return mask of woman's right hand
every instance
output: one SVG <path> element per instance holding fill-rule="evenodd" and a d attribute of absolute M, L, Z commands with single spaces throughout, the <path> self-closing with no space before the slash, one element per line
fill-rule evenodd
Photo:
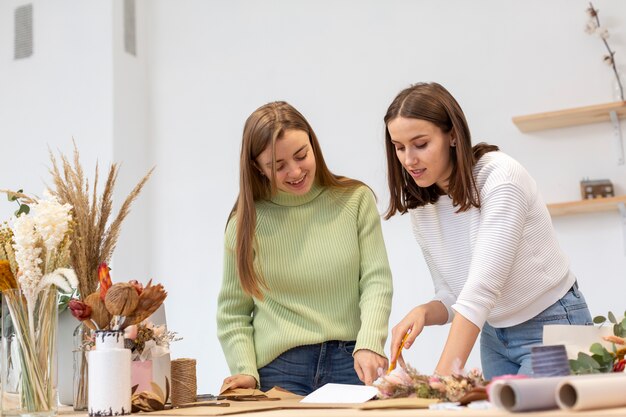
<path fill-rule="evenodd" d="M 404 337 L 409 330 L 411 331 L 405 342 L 404 347 L 408 349 L 412 344 L 416 338 L 422 331 L 426 322 L 426 309 L 422 306 L 418 306 L 412 310 L 392 329 L 391 352 L 391 363 L 395 363 L 398 359 L 398 350 Z"/>
<path fill-rule="evenodd" d="M 253 388 L 253 389 L 257 387 L 257 382 L 255 378 L 249 375 L 241 374 L 230 376 L 224 379 L 223 384 L 228 385 L 230 389 L 239 388 Z"/>
<path fill-rule="evenodd" d="M 407 314 L 402 321 L 395 326 L 392 330 L 391 353 L 391 363 L 398 359 L 396 357 L 402 340 L 408 331 L 411 330 L 410 334 L 407 337 L 404 347 L 409 348 L 413 343 L 416 338 L 422 331 L 425 326 L 445 324 L 448 320 L 448 310 L 441 301 L 434 300 L 416 307 Z M 403 365 L 402 357 L 400 354 L 400 364 Z"/>

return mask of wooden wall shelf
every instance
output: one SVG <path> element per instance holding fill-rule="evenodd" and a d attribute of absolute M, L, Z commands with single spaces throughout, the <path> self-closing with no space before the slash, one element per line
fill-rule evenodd
<path fill-rule="evenodd" d="M 626 195 L 621 196 L 592 199 L 568 202 L 548 204 L 547 206 L 550 213 L 553 217 L 573 214 L 603 212 L 610 211 L 616 211 L 620 210 L 620 203 L 622 208 L 626 205 Z"/>
<path fill-rule="evenodd" d="M 542 130 L 611 121 L 611 112 L 615 112 L 620 119 L 626 118 L 626 101 L 620 101 L 596 105 L 528 115 L 513 117 L 513 122 L 521 132 L 530 132 Z"/>

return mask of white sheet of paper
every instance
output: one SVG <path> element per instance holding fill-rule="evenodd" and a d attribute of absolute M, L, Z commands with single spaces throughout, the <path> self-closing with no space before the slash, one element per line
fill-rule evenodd
<path fill-rule="evenodd" d="M 307 403 L 363 403 L 375 397 L 378 391 L 377 387 L 358 385 L 340 384 L 330 383 L 321 387 L 304 398 L 300 402 Z"/>
<path fill-rule="evenodd" d="M 611 343 L 603 340 L 602 336 L 608 336 L 613 334 L 613 326 L 595 326 L 573 325 L 545 325 L 543 329 L 543 345 L 554 345 L 561 344 L 565 345 L 567 354 L 569 359 L 576 359 L 579 352 L 585 352 L 590 354 L 589 349 L 593 343 L 600 343 L 611 352 L 612 347 Z"/>

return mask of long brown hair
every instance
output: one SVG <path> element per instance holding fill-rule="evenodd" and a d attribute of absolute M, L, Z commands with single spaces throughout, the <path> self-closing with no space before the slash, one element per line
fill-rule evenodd
<path fill-rule="evenodd" d="M 480 208 L 480 200 L 472 170 L 476 163 L 485 153 L 498 150 L 498 146 L 481 143 L 472 148 L 471 136 L 465 116 L 459 104 L 444 87 L 436 83 L 418 83 L 400 92 L 390 105 L 384 118 L 385 126 L 385 142 L 388 172 L 388 184 L 390 192 L 390 203 L 384 219 L 389 219 L 398 212 L 404 214 L 410 209 L 436 202 L 445 193 L 436 183 L 426 188 L 419 187 L 399 162 L 387 125 L 397 117 L 421 119 L 433 123 L 445 133 L 453 132 L 456 139 L 456 146 L 450 148 L 450 160 L 452 164 L 452 170 L 449 180 L 447 193 L 451 196 L 455 206 L 459 206 L 458 212 L 466 211 L 472 207 Z"/>
<path fill-rule="evenodd" d="M 277 101 L 261 106 L 248 117 L 244 126 L 240 159 L 240 168 L 239 195 L 229 217 L 236 216 L 236 266 L 242 288 L 248 294 L 259 299 L 263 299 L 262 289 L 268 288 L 259 265 L 255 269 L 254 260 L 257 245 L 255 237 L 256 221 L 256 210 L 255 201 L 268 200 L 277 192 L 276 180 L 276 160 L 275 151 L 276 141 L 280 139 L 286 130 L 299 130 L 307 133 L 316 163 L 315 182 L 321 186 L 341 188 L 349 188 L 364 184 L 359 181 L 333 174 L 327 167 L 316 135 L 304 116 L 288 103 L 281 101 Z M 255 164 L 256 159 L 270 145 L 272 150 L 272 175 L 269 179 L 261 174 Z"/>

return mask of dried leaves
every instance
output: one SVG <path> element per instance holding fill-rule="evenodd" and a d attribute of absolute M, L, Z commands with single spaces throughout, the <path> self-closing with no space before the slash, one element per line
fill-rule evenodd
<path fill-rule="evenodd" d="M 157 383 L 151 382 L 151 387 L 153 391 L 144 391 L 137 393 L 133 393 L 131 400 L 132 402 L 132 412 L 135 413 L 141 411 L 147 412 L 163 410 L 169 397 L 170 388 L 167 376 L 165 379 L 166 388 L 166 392 L 164 393 Z M 138 387 L 134 386 L 133 391 Z"/>

